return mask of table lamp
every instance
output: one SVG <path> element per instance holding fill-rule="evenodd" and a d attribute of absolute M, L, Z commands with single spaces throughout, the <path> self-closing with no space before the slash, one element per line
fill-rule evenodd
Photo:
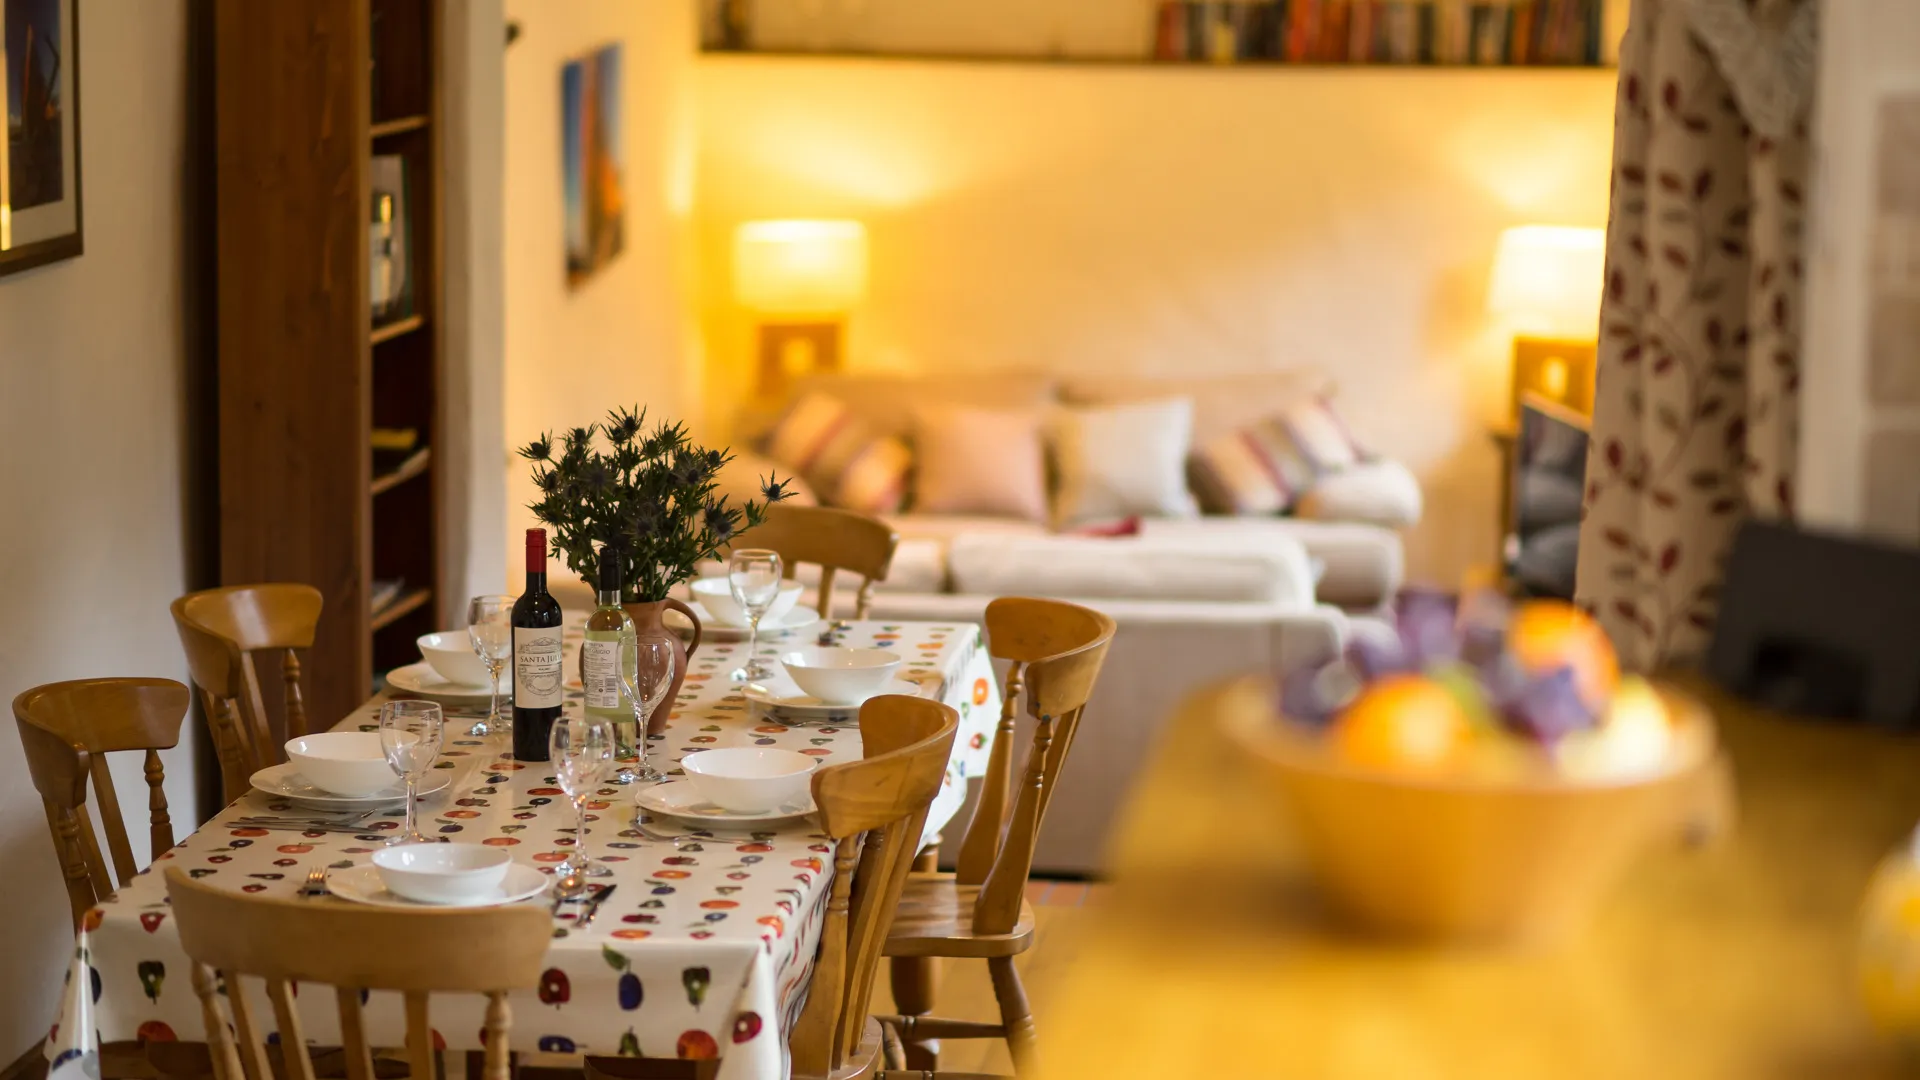
<path fill-rule="evenodd" d="M 843 321 L 865 294 L 868 267 L 866 230 L 860 222 L 841 220 L 767 220 L 742 223 L 735 234 L 733 283 L 738 302 L 759 317 L 757 388 L 762 397 L 781 396 L 795 375 L 840 369 Z"/>
<path fill-rule="evenodd" d="M 1509 418 L 1517 421 L 1522 396 L 1531 392 L 1587 416 L 1592 412 L 1597 331 L 1604 272 L 1605 239 L 1603 230 L 1529 224 L 1505 230 L 1499 240 L 1489 292 L 1488 308 L 1515 328 Z"/>

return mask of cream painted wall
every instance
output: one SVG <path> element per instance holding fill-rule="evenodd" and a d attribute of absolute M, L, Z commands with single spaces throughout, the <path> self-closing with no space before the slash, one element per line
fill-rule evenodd
<path fill-rule="evenodd" d="M 614 405 L 648 405 L 650 419 L 691 416 L 698 412 L 698 350 L 686 285 L 691 265 L 693 8 L 683 0 L 507 0 L 506 16 L 521 23 L 521 36 L 505 53 L 505 195 L 506 435 L 508 446 L 520 446 L 542 431 L 597 421 Z M 624 148 L 625 241 L 623 254 L 576 290 L 569 291 L 564 276 L 559 78 L 564 61 L 615 41 L 624 43 Z M 521 587 L 521 531 L 535 523 L 524 507 L 534 496 L 523 460 L 507 459 L 507 557 L 509 590 Z"/>
<path fill-rule="evenodd" d="M 89 0 L 81 5 L 85 256 L 0 280 L 0 462 L 0 503 L 12 511 L 0 534 L 0 591 L 29 606 L 0 624 L 0 702 L 39 682 L 103 675 L 187 676 L 166 605 L 186 589 L 186 341 L 182 174 L 186 150 L 187 6 L 184 0 Z M 72 944 L 69 911 L 40 805 L 15 745 L 0 755 L 0 861 L 11 877 L 0 933 L 0 1063 L 11 1062 L 47 1032 Z M 168 798 L 181 833 L 195 824 L 192 756 L 185 745 L 164 755 Z M 116 786 L 137 818 L 144 788 L 137 757 L 114 763 Z M 144 828 L 130 836 L 137 861 L 147 861 Z"/>
<path fill-rule="evenodd" d="M 728 298 L 729 241 L 737 222 L 758 217 L 850 216 L 870 225 L 873 286 L 850 328 L 850 364 L 872 369 L 1205 374 L 1316 364 L 1339 378 L 1341 404 L 1367 442 L 1412 464 L 1428 486 L 1429 516 L 1408 542 L 1412 575 L 1445 584 L 1494 553 L 1498 466 L 1485 426 L 1503 408 L 1507 351 L 1482 307 L 1497 232 L 1518 222 L 1605 224 L 1614 85 L 1611 71 L 1212 70 L 705 56 L 698 65 L 701 290 L 713 415 L 724 417 L 745 376 L 750 327 Z"/>

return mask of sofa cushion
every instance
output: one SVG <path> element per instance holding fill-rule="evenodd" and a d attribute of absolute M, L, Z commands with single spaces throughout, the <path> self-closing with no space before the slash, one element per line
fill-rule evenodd
<path fill-rule="evenodd" d="M 844 402 L 826 393 L 812 392 L 802 395 L 767 435 L 766 455 L 800 474 L 832 505 L 872 515 L 897 511 L 904 499 L 911 457 L 901 439 L 876 432 L 859 419 Z"/>
<path fill-rule="evenodd" d="M 1269 515 L 1287 511 L 1314 480 L 1314 465 L 1296 446 L 1291 431 L 1278 418 L 1270 418 L 1199 441 L 1188 463 L 1189 480 L 1201 507 L 1209 513 L 1244 515 Z"/>
<path fill-rule="evenodd" d="M 812 392 L 825 393 L 844 403 L 854 416 L 874 432 L 906 439 L 911 436 L 915 411 L 920 408 L 945 406 L 1008 411 L 1043 410 L 1055 401 L 1054 379 L 1047 375 L 1020 373 L 912 376 L 868 374 L 824 373 L 806 376 L 797 381 L 795 399 Z"/>
<path fill-rule="evenodd" d="M 923 406 L 916 411 L 913 441 L 915 468 L 913 505 L 916 510 L 932 513 L 997 514 L 1039 522 L 1047 518 L 1046 466 L 1042 414 L 1036 410 L 991 410 L 962 407 Z"/>
<path fill-rule="evenodd" d="M 1321 476 L 1299 501 L 1295 510 L 1300 517 L 1328 521 L 1361 522 L 1393 528 L 1409 527 L 1419 522 L 1423 507 L 1420 483 L 1405 465 L 1395 461 L 1382 459 L 1358 464 Z"/>
<path fill-rule="evenodd" d="M 1228 376 L 1161 378 L 1094 376 L 1061 379 L 1058 390 L 1062 402 L 1076 406 L 1109 405 L 1177 397 L 1189 398 L 1194 402 L 1193 427 L 1196 442 L 1279 415 L 1295 404 L 1332 391 L 1331 379 L 1307 367 Z"/>
<path fill-rule="evenodd" d="M 968 534 L 955 537 L 948 550 L 948 571 L 953 592 L 988 596 L 1023 595 L 1069 598 L 1239 602 L 1310 608 L 1313 604 L 1312 573 L 1301 545 L 1262 537 L 1253 542 L 1201 532 L 1171 539 L 1156 539 L 1149 536 L 1109 538 Z"/>
<path fill-rule="evenodd" d="M 1053 438 L 1059 486 L 1056 496 L 1055 520 L 1061 527 L 1131 515 L 1189 517 L 1199 512 L 1186 483 L 1186 464 L 1192 436 L 1192 402 L 1185 398 L 1175 398 L 1103 407 L 1059 410 L 1055 415 Z"/>
<path fill-rule="evenodd" d="M 1304 520 L 1296 518 L 1239 518 L 1211 516 L 1193 520 L 1148 520 L 1143 523 L 1143 538 L 1191 540 L 1209 535 L 1222 541 L 1304 548 L 1308 556 L 1325 564 L 1315 592 L 1317 601 L 1350 610 L 1371 610 L 1388 602 L 1399 589 L 1404 579 L 1404 553 L 1399 535 L 1391 529 L 1365 523 Z"/>

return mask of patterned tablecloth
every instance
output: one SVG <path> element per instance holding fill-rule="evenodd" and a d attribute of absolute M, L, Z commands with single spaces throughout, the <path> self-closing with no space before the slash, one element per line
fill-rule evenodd
<path fill-rule="evenodd" d="M 589 805 L 588 851 L 611 867 L 618 888 L 586 931 L 569 930 L 570 914 L 559 918 L 540 989 L 512 997 L 514 1049 L 719 1059 L 725 1079 L 785 1076 L 785 1035 L 806 995 L 833 848 L 808 819 L 752 834 L 755 842 L 666 843 L 647 838 L 634 827 L 631 789 L 609 785 Z M 88 916 L 78 940 L 57 1023 L 46 1044 L 56 1080 L 79 1080 L 100 1041 L 200 1039 L 205 1035 L 185 956 L 168 915 L 163 877 L 149 870 Z M 422 828 L 453 840 L 509 847 L 522 862 L 548 870 L 573 841 L 574 812 L 543 763 L 511 762 L 504 740 L 451 737 L 438 767 L 454 772 L 451 785 L 422 802 Z M 968 777 L 982 773 L 1000 699 L 977 626 L 866 622 L 840 632 L 840 643 L 898 649 L 906 676 L 960 711 L 961 726 L 946 781 L 929 817 L 930 835 L 960 809 Z M 345 868 L 366 863 L 383 833 L 399 828 L 398 808 L 363 834 L 272 832 L 223 824 L 234 816 L 287 805 L 254 791 L 155 861 L 266 897 L 295 895 L 313 865 Z M 790 746 L 828 763 L 860 757 L 857 727 L 783 727 L 755 717 L 727 678 L 745 654 L 744 644 L 709 642 L 698 651 L 665 733 L 650 744 L 655 764 L 673 775 L 683 754 L 726 745 Z M 484 1001 L 476 995 L 442 995 L 432 1001 L 435 1042 L 455 1051 L 479 1049 Z M 340 1045 L 332 995 L 305 995 L 301 1019 L 315 1045 Z M 402 1011 L 398 997 L 367 1012 L 374 1045 L 400 1046 Z M 376 726 L 382 694 L 336 726 Z M 573 620 L 565 633 L 570 673 L 583 620 Z M 273 1016 L 257 980 L 247 980 L 259 1016 Z M 577 681 L 563 706 L 569 714 L 581 708 Z M 762 640 L 761 655 L 771 656 L 782 643 Z M 450 730 L 471 722 L 450 716 Z"/>

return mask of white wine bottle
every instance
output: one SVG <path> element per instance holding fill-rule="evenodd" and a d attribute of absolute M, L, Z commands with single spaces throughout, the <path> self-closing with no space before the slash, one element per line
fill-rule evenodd
<path fill-rule="evenodd" d="M 616 550 L 603 547 L 599 554 L 596 584 L 597 606 L 586 623 L 582 655 L 582 677 L 585 712 L 590 718 L 609 722 L 617 734 L 617 742 L 622 746 L 631 746 L 635 722 L 631 699 L 625 691 L 621 676 L 624 650 L 632 647 L 635 626 L 621 606 L 622 582 L 622 558 Z"/>

